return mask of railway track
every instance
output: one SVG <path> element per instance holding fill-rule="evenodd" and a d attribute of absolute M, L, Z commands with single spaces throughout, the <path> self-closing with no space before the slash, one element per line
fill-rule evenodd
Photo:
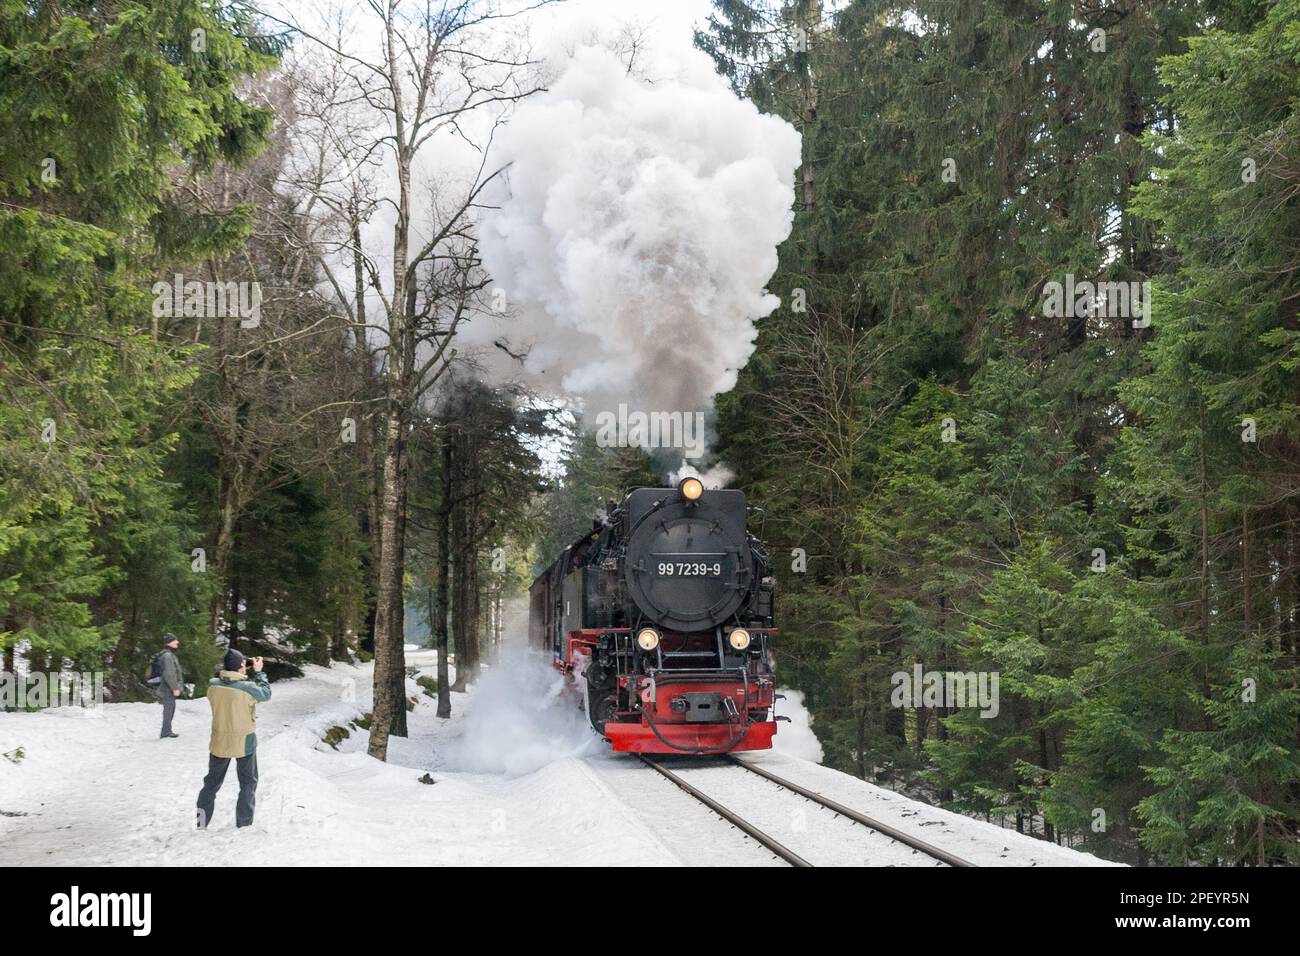
<path fill-rule="evenodd" d="M 820 806 L 858 825 L 865 827 L 946 865 L 971 868 L 974 864 L 914 836 L 768 771 L 729 755 L 723 758 L 726 763 L 756 774 L 786 791 Z M 814 866 L 808 860 L 753 823 L 654 759 L 638 754 L 639 759 L 675 785 L 746 834 L 785 862 L 797 867 Z"/>
<path fill-rule="evenodd" d="M 796 867 L 809 867 L 813 865 L 780 842 L 686 781 L 682 777 L 643 754 L 636 754 L 640 760 L 727 821 L 731 823 L 784 861 Z"/>

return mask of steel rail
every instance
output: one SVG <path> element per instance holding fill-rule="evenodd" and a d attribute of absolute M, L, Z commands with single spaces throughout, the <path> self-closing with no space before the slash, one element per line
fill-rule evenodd
<path fill-rule="evenodd" d="M 957 856 L 896 828 L 873 818 L 762 768 L 741 760 L 732 755 L 727 755 L 725 759 L 776 784 L 853 821 L 875 830 L 892 839 L 954 867 L 976 867 L 974 863 Z"/>
<path fill-rule="evenodd" d="M 776 840 L 735 813 L 687 782 L 679 776 L 643 754 L 636 754 L 640 760 L 724 819 L 738 828 L 787 863 L 796 867 L 811 867 L 810 863 Z"/>

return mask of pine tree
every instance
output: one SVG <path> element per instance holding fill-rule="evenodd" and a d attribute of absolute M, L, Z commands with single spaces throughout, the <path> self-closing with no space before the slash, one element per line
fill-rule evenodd
<path fill-rule="evenodd" d="M 196 1 L 23 3 L 7 0 L 0 7 L 0 285 L 0 640 L 8 657 L 24 641 L 31 666 L 97 665 L 117 640 L 124 642 L 109 658 L 120 671 L 141 669 L 137 645 L 156 641 L 160 629 L 193 634 L 192 609 L 199 588 L 188 575 L 190 532 L 161 468 L 174 443 L 162 424 L 161 412 L 190 378 L 184 351 L 167 349 L 151 335 L 150 299 L 143 288 L 172 257 L 205 252 L 238 238 L 238 222 L 188 214 L 171 186 L 174 172 L 251 156 L 269 128 L 270 112 L 243 102 L 235 88 L 242 78 L 272 62 L 275 45 L 259 38 L 242 12 Z"/>
<path fill-rule="evenodd" d="M 1125 384 L 1122 392 L 1138 417 L 1125 432 L 1122 461 L 1132 479 L 1127 496 L 1134 510 L 1134 537 L 1154 575 L 1154 597 L 1171 623 L 1194 638 L 1193 718 L 1171 726 L 1162 745 L 1166 755 L 1149 773 L 1157 791 L 1140 803 L 1144 844 L 1171 861 L 1274 863 L 1291 859 L 1300 813 L 1293 786 L 1297 745 L 1294 666 L 1300 605 L 1300 519 L 1297 483 L 1300 467 L 1300 342 L 1294 265 L 1300 245 L 1293 205 L 1300 151 L 1296 128 L 1300 41 L 1294 29 L 1300 5 L 1284 1 L 1263 12 L 1244 4 L 1218 28 L 1189 40 L 1187 52 L 1163 61 L 1162 74 L 1171 87 L 1166 101 L 1181 119 L 1156 180 L 1139 188 L 1134 208 L 1160 224 L 1179 269 L 1157 286 L 1150 373 Z M 1242 700 L 1244 679 L 1256 685 L 1257 701 Z"/>
<path fill-rule="evenodd" d="M 1254 639 L 1235 648 L 1223 675 L 1225 683 L 1216 686 L 1210 698 L 1198 698 L 1212 730 L 1168 731 L 1161 743 L 1169 762 L 1151 768 L 1151 780 L 1160 789 L 1137 805 L 1137 814 L 1145 823 L 1140 837 L 1146 846 L 1174 864 L 1200 863 L 1208 865 L 1295 865 L 1300 856 L 1296 846 L 1293 793 L 1300 780 L 1300 757 L 1295 744 L 1296 727 L 1300 722 L 1300 692 L 1295 688 L 1296 672 Z"/>

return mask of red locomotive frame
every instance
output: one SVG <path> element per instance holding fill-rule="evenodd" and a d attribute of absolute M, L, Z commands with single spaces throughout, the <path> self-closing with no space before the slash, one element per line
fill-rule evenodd
<path fill-rule="evenodd" d="M 776 696 L 773 680 L 768 676 L 728 675 L 711 669 L 707 671 L 661 671 L 652 675 L 630 675 L 618 677 L 619 688 L 626 689 L 629 681 L 637 681 L 639 710 L 617 711 L 605 722 L 604 733 L 614 751 L 653 754 L 702 754 L 771 749 L 778 722 L 771 718 Z M 595 628 L 568 632 L 564 656 L 555 658 L 552 664 L 574 685 L 586 688 L 581 678 L 594 647 L 603 634 L 630 634 L 629 629 Z M 673 703 L 687 693 L 728 697 L 734 702 L 737 715 L 734 721 L 703 723 L 691 721 Z M 777 628 L 752 629 L 753 636 L 762 640 L 779 632 Z M 753 719 L 760 712 L 764 719 Z"/>

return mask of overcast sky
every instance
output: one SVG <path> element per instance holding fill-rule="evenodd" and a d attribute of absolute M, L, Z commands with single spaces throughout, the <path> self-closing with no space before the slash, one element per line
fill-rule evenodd
<path fill-rule="evenodd" d="M 576 22 L 586 20 L 611 23 L 631 19 L 641 22 L 654 30 L 656 38 L 690 45 L 692 38 L 692 28 L 697 24 L 703 24 L 713 5 L 707 0 L 571 0 L 558 5 L 555 15 L 558 20 Z"/>
<path fill-rule="evenodd" d="M 554 42 L 566 45 L 583 40 L 593 27 L 606 30 L 628 21 L 640 23 L 650 31 L 656 44 L 663 43 L 668 48 L 691 45 L 693 27 L 704 22 L 712 8 L 711 0 L 564 0 L 528 15 L 535 41 L 542 47 Z M 334 6 L 333 0 L 264 0 L 261 7 L 271 13 L 289 12 L 301 22 L 309 23 L 324 10 Z M 357 25 L 368 24 L 372 18 L 358 1 L 355 12 Z M 535 0 L 509 0 L 521 6 L 529 6 Z"/>

